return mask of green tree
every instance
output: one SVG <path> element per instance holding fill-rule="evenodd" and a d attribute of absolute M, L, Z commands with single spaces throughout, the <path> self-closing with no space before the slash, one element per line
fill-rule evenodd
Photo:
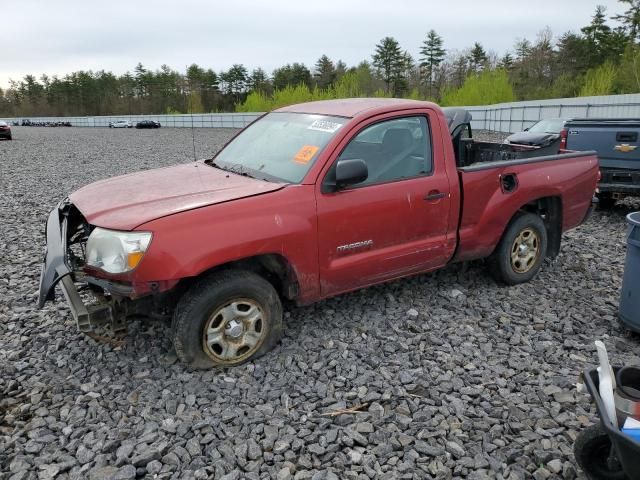
<path fill-rule="evenodd" d="M 445 90 L 441 103 L 444 105 L 462 106 L 485 105 L 513 101 L 515 96 L 507 74 L 504 70 L 500 69 L 494 70 L 487 69 L 478 74 L 472 74 L 467 77 L 461 88 Z"/>
<path fill-rule="evenodd" d="M 468 56 L 464 54 L 459 54 L 454 57 L 452 64 L 452 73 L 450 83 L 452 87 L 457 88 L 462 86 L 470 70 Z"/>
<path fill-rule="evenodd" d="M 487 65 L 488 60 L 488 56 L 486 52 L 480 43 L 475 42 L 473 47 L 470 52 L 469 57 L 469 62 L 471 70 L 475 72 L 479 72 L 483 70 Z"/>
<path fill-rule="evenodd" d="M 336 70 L 334 64 L 328 56 L 322 55 L 315 64 L 315 68 L 314 77 L 316 85 L 320 88 L 326 88 L 333 84 L 336 79 Z"/>
<path fill-rule="evenodd" d="M 391 92 L 395 95 L 396 91 L 402 88 L 401 80 L 406 69 L 406 59 L 405 54 L 401 49 L 397 41 L 391 37 L 384 37 L 376 47 L 375 53 L 372 58 L 374 66 L 383 80 L 385 85 L 385 90 L 387 93 Z"/>
<path fill-rule="evenodd" d="M 341 60 L 338 60 L 335 65 L 336 80 L 340 80 L 341 77 L 347 73 L 347 66 L 345 62 Z"/>
<path fill-rule="evenodd" d="M 606 9 L 603 5 L 598 5 L 592 19 L 591 23 L 581 29 L 589 46 L 588 63 L 590 67 L 594 67 L 603 63 L 607 54 L 611 39 L 611 28 L 606 23 Z"/>
<path fill-rule="evenodd" d="M 608 95 L 614 93 L 614 87 L 616 74 L 615 67 L 612 63 L 606 61 L 605 63 L 595 68 L 588 71 L 586 75 L 584 84 L 578 95 L 581 96 L 585 96 Z"/>
<path fill-rule="evenodd" d="M 511 70 L 514 64 L 514 59 L 511 53 L 507 52 L 503 56 L 498 63 L 498 68 L 501 68 L 507 71 Z"/>
<path fill-rule="evenodd" d="M 530 41 L 526 39 L 520 39 L 516 41 L 514 49 L 516 56 L 516 62 L 522 62 L 529 56 L 532 47 Z"/>
<path fill-rule="evenodd" d="M 234 102 L 238 103 L 241 99 L 241 95 L 246 91 L 248 78 L 248 73 L 245 67 L 241 64 L 234 64 L 224 75 L 224 81 L 226 84 L 228 93 L 233 96 Z"/>
<path fill-rule="evenodd" d="M 311 78 L 311 73 L 305 65 L 300 63 L 293 63 L 292 65 L 288 64 L 273 71 L 273 85 L 275 89 L 282 90 L 288 86 L 296 86 L 300 84 L 310 87 L 312 83 Z"/>
<path fill-rule="evenodd" d="M 620 2 L 629 6 L 629 8 L 622 14 L 616 15 L 612 18 L 620 22 L 625 30 L 632 43 L 637 41 L 640 34 L 640 0 L 617 0 Z"/>
<path fill-rule="evenodd" d="M 640 91 L 640 47 L 632 43 L 627 46 L 616 72 L 616 86 L 619 93 L 632 93 Z"/>
<path fill-rule="evenodd" d="M 446 51 L 443 47 L 444 43 L 442 37 L 438 35 L 436 31 L 432 29 L 428 32 L 427 37 L 420 50 L 421 55 L 420 64 L 423 70 L 425 82 L 428 88 L 428 94 L 431 98 L 435 77 L 435 72 L 436 70 L 444 60 Z"/>
<path fill-rule="evenodd" d="M 253 91 L 265 92 L 269 92 L 271 89 L 271 85 L 268 77 L 265 71 L 261 68 L 255 68 L 252 72 L 249 78 L 248 83 L 248 88 Z"/>
<path fill-rule="evenodd" d="M 585 37 L 571 32 L 567 32 L 559 38 L 557 43 L 556 66 L 556 70 L 563 74 L 567 74 L 574 77 L 585 74 L 589 67 L 589 63 L 588 59 L 590 46 Z"/>

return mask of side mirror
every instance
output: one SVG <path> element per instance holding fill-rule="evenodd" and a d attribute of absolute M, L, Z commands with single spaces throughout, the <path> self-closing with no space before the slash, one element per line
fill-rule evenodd
<path fill-rule="evenodd" d="M 529 131 L 529 127 L 528 127 L 524 129 L 525 133 L 527 131 Z"/>
<path fill-rule="evenodd" d="M 360 159 L 346 159 L 342 160 L 339 160 L 336 165 L 335 176 L 335 184 L 337 189 L 356 184 L 365 181 L 368 177 L 368 167 L 364 160 Z"/>

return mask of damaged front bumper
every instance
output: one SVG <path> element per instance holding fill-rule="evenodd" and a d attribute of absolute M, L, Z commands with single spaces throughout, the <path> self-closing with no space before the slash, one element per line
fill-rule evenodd
<path fill-rule="evenodd" d="M 83 332 L 91 331 L 95 326 L 110 324 L 113 330 L 119 330 L 124 328 L 124 319 L 126 315 L 126 309 L 118 306 L 114 301 L 105 301 L 105 303 L 86 305 L 82 299 L 74 281 L 74 271 L 69 262 L 68 247 L 67 242 L 69 237 L 68 232 L 71 208 L 71 204 L 67 201 L 62 201 L 49 215 L 46 226 L 46 243 L 45 256 L 40 277 L 38 307 L 42 308 L 46 302 L 54 300 L 56 284 L 60 286 L 79 330 Z"/>

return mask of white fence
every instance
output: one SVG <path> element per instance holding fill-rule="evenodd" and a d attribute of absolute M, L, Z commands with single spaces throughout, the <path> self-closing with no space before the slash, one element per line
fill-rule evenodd
<path fill-rule="evenodd" d="M 473 114 L 472 128 L 503 132 L 511 132 L 520 131 L 532 125 L 541 119 L 552 118 L 640 118 L 640 94 L 627 94 L 621 95 L 570 98 L 517 102 L 484 106 L 478 106 L 464 107 Z"/>
<path fill-rule="evenodd" d="M 27 117 L 11 118 L 1 119 L 10 122 L 17 122 L 21 124 L 23 120 L 28 120 L 32 122 L 70 122 L 72 126 L 81 127 L 108 127 L 109 123 L 121 120 L 129 121 L 133 125 L 142 120 L 154 120 L 160 122 L 163 127 L 193 128 L 241 128 L 247 125 L 256 119 L 261 113 L 221 113 L 217 114 L 188 114 L 166 115 L 133 115 L 111 116 L 73 117 Z"/>
<path fill-rule="evenodd" d="M 487 106 L 475 106 L 465 107 L 473 115 L 472 128 L 505 132 L 520 131 L 545 118 L 640 118 L 640 94 L 627 94 L 605 96 L 568 98 L 506 103 Z M 148 115 L 76 117 L 33 117 L 7 118 L 2 120 L 21 123 L 23 119 L 35 122 L 52 122 L 65 121 L 79 127 L 107 127 L 109 123 L 119 120 L 127 120 L 134 124 L 140 120 L 149 119 L 159 121 L 163 127 L 210 128 L 242 128 L 257 118 L 262 113 L 219 113 L 209 114 Z"/>

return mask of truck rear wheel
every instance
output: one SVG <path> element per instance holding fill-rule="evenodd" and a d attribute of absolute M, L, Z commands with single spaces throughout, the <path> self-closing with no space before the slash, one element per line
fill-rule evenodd
<path fill-rule="evenodd" d="M 272 349 L 280 339 L 282 334 L 282 304 L 274 287 L 266 280 L 253 272 L 238 270 L 224 270 L 203 278 L 194 284 L 184 295 L 178 303 L 173 317 L 173 342 L 178 358 L 194 368 L 227 367 L 238 365 L 262 355 Z"/>
<path fill-rule="evenodd" d="M 538 272 L 546 255 L 547 247 L 547 231 L 543 221 L 539 216 L 531 213 L 522 213 L 508 227 L 495 251 L 489 259 L 491 273 L 498 279 L 509 285 L 514 285 L 531 280 Z"/>

